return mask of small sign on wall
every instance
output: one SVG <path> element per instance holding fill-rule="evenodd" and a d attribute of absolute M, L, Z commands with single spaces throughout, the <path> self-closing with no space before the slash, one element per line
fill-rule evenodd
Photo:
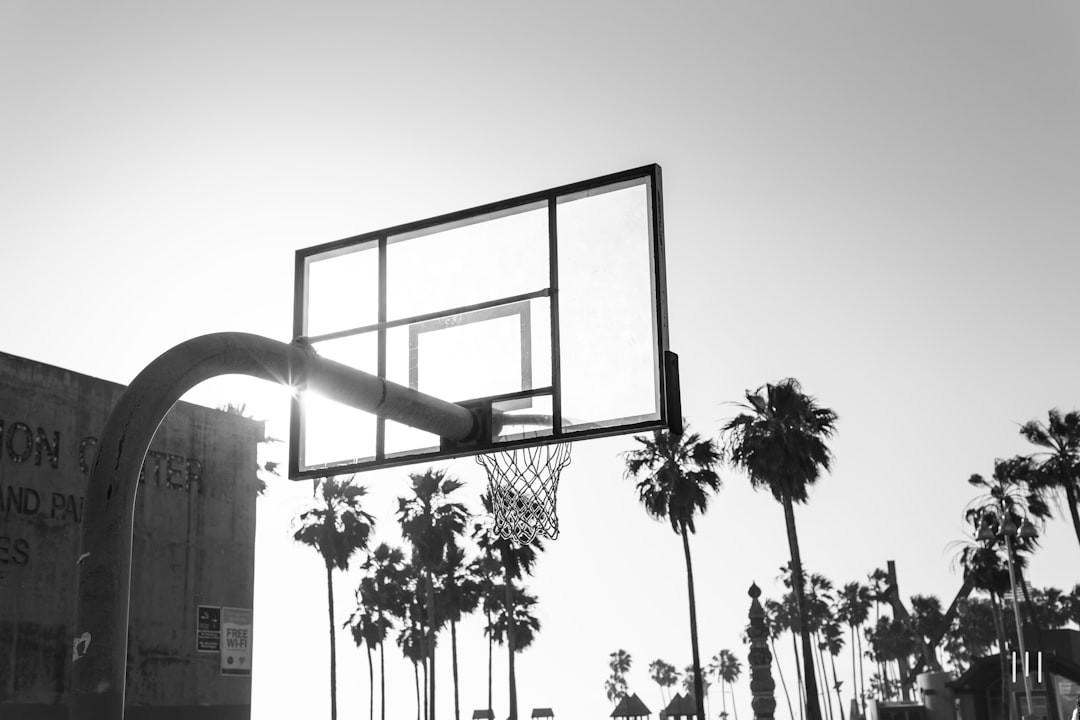
<path fill-rule="evenodd" d="M 221 651 L 221 608 L 217 606 L 211 606 L 199 605 L 197 609 L 198 614 L 196 643 L 198 652 L 216 653 Z"/>
<path fill-rule="evenodd" d="M 252 632 L 253 626 L 251 609 L 222 607 L 221 612 L 221 674 L 228 676 L 250 676 L 252 659 Z"/>

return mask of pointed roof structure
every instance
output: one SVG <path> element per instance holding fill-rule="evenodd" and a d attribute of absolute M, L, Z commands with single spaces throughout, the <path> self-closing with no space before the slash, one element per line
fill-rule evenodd
<path fill-rule="evenodd" d="M 651 712 L 639 697 L 635 694 L 628 696 L 624 696 L 617 705 L 610 717 L 615 718 L 647 718 L 651 717 Z"/>
<path fill-rule="evenodd" d="M 677 693 L 668 705 L 660 714 L 661 719 L 668 719 L 677 720 L 681 718 L 688 718 L 693 720 L 697 718 L 695 700 L 691 692 L 684 695 Z"/>
<path fill-rule="evenodd" d="M 531 718 L 553 719 L 554 715 L 551 708 L 534 708 L 531 714 Z"/>
<path fill-rule="evenodd" d="M 495 717 L 492 711 L 488 709 L 479 709 L 474 711 L 472 717 L 473 720 L 495 720 Z"/>

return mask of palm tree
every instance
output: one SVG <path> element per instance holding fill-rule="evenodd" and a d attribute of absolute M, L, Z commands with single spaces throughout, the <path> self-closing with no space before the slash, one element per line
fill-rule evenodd
<path fill-rule="evenodd" d="M 674 435 L 666 431 L 656 431 L 652 438 L 638 435 L 634 438 L 642 447 L 626 453 L 626 476 L 638 481 L 636 487 L 640 501 L 650 516 L 659 520 L 668 520 L 674 532 L 681 535 L 687 572 L 692 655 L 692 680 L 698 718 L 704 718 L 704 688 L 699 651 L 697 619 L 689 535 L 695 532 L 694 515 L 706 512 L 710 494 L 720 490 L 721 482 L 716 470 L 721 457 L 714 441 L 702 439 L 698 434 L 686 430 L 683 435 Z"/>
<path fill-rule="evenodd" d="M 910 618 L 912 626 L 911 630 L 921 642 L 917 643 L 922 648 L 924 666 L 928 669 L 940 672 L 942 668 L 936 656 L 936 647 L 931 646 L 927 641 L 944 620 L 940 599 L 933 595 L 913 595 L 911 599 L 911 609 Z"/>
<path fill-rule="evenodd" d="M 385 640 L 392 624 L 390 618 L 401 616 L 404 620 L 404 615 L 400 609 L 406 605 L 407 600 L 405 596 L 407 580 L 403 552 L 384 543 L 380 543 L 369 555 L 362 567 L 367 576 L 362 579 L 359 591 L 361 600 L 364 606 L 375 611 L 378 630 L 378 639 L 380 658 L 380 700 L 382 720 L 386 720 L 385 683 Z"/>
<path fill-rule="evenodd" d="M 975 541 L 961 541 L 961 551 L 953 560 L 962 566 L 965 581 L 970 581 L 974 588 L 988 593 L 996 632 L 1002 682 L 1002 708 L 1010 707 L 1008 700 L 1008 667 L 1005 656 L 1007 648 L 1001 610 L 1002 599 L 1010 584 L 1006 560 L 1000 556 L 995 546 Z M 971 524 L 973 528 L 993 528 L 996 535 L 997 514 L 993 508 L 975 507 L 965 511 L 965 517 Z"/>
<path fill-rule="evenodd" d="M 862 714 L 866 715 L 866 704 L 865 681 L 863 671 L 861 639 L 860 628 L 867 622 L 872 601 L 869 588 L 856 581 L 845 584 L 839 594 L 837 600 L 836 616 L 839 621 L 849 625 L 852 656 L 852 683 L 859 682 Z M 858 672 L 856 676 L 856 641 L 859 645 L 858 654 Z"/>
<path fill-rule="evenodd" d="M 814 398 L 803 393 L 797 380 L 790 378 L 745 393 L 746 403 L 741 405 L 746 411 L 725 424 L 722 431 L 727 438 L 726 448 L 731 464 L 746 471 L 754 488 L 767 488 L 783 506 L 792 565 L 796 603 L 800 617 L 805 618 L 807 610 L 803 585 L 803 568 L 796 528 L 793 504 L 808 502 L 807 490 L 831 464 L 832 454 L 825 442 L 834 435 L 837 416 L 832 410 L 819 406 Z M 807 717 L 811 720 L 821 720 L 821 711 L 817 701 L 818 691 L 814 670 L 809 625 L 803 621 L 801 631 L 806 693 Z"/>
<path fill-rule="evenodd" d="M 709 667 L 712 674 L 714 674 L 721 683 L 722 704 L 722 716 L 727 717 L 726 702 L 727 689 L 731 691 L 733 696 L 733 685 L 741 675 L 742 669 L 741 661 L 728 649 L 723 649 L 713 657 Z M 734 719 L 737 720 L 737 704 L 733 698 Z"/>
<path fill-rule="evenodd" d="M 960 599 L 957 610 L 956 620 L 947 633 L 944 648 L 956 670 L 960 673 L 966 671 L 971 662 L 986 655 L 996 639 L 996 624 L 990 601 L 979 598 Z"/>
<path fill-rule="evenodd" d="M 900 684 L 902 680 L 899 668 L 901 662 L 905 662 L 916 648 L 916 643 L 909 629 L 903 621 L 894 618 L 884 613 L 878 619 L 875 625 L 866 631 L 866 636 L 871 648 L 871 654 L 874 660 L 879 663 L 882 669 L 877 675 L 879 689 L 885 693 L 881 699 L 890 699 L 893 687 Z M 896 676 L 901 679 L 895 682 L 890 679 L 889 662 L 897 663 Z"/>
<path fill-rule="evenodd" d="M 417 720 L 421 720 L 421 707 L 426 717 L 427 705 L 427 693 L 424 693 L 422 703 L 420 688 L 420 667 L 426 663 L 427 655 L 425 646 L 426 631 L 423 624 L 423 608 L 418 600 L 417 593 L 413 592 L 408 594 L 408 599 L 401 609 L 405 622 L 397 637 L 397 643 L 403 654 L 413 665 L 417 707 Z M 414 591 L 417 584 L 414 579 L 410 579 L 409 584 Z M 424 672 L 426 682 L 426 666 Z"/>
<path fill-rule="evenodd" d="M 481 555 L 497 557 L 503 573 L 503 582 L 496 588 L 504 594 L 500 601 L 496 601 L 491 595 L 487 597 L 486 602 L 494 603 L 501 602 L 504 614 L 514 617 L 518 616 L 514 604 L 519 595 L 514 583 L 525 575 L 531 575 L 534 566 L 539 553 L 543 551 L 543 544 L 538 536 L 530 544 L 521 545 L 509 539 L 497 536 L 490 524 L 479 524 L 474 531 L 474 538 L 477 542 Z M 512 632 L 505 634 L 508 653 L 510 720 L 518 720 L 516 673 L 516 655 L 523 647 L 519 648 L 516 644 L 520 634 Z M 493 506 L 489 494 L 481 494 L 481 500 L 487 515 L 493 515 Z M 485 610 L 490 619 L 490 610 L 497 605 L 493 605 Z M 529 642 L 533 641 L 530 635 Z"/>
<path fill-rule="evenodd" d="M 830 662 L 833 678 L 833 686 L 839 708 L 841 720 L 845 720 L 845 713 L 841 693 L 842 681 L 838 678 L 835 661 L 836 656 L 842 651 L 844 643 L 842 630 L 838 621 L 829 616 L 821 627 L 821 639 L 819 643 L 819 649 L 829 652 Z"/>
<path fill-rule="evenodd" d="M 669 701 L 665 696 L 664 689 L 669 688 L 677 683 L 679 679 L 679 675 L 677 669 L 672 665 L 660 659 L 652 661 L 649 667 L 650 678 L 660 686 L 661 694 L 662 707 L 666 707 Z"/>
<path fill-rule="evenodd" d="M 472 535 L 473 539 L 480 541 L 480 554 L 469 564 L 469 571 L 477 580 L 487 627 L 493 625 L 491 616 L 494 606 L 490 599 L 498 585 L 497 581 L 502 577 L 504 571 L 499 561 L 495 547 L 491 542 L 484 542 L 488 532 L 488 526 L 483 523 L 475 523 Z M 493 654 L 493 637 L 488 633 L 488 679 L 487 710 L 493 713 L 492 704 L 492 676 Z"/>
<path fill-rule="evenodd" d="M 784 604 L 767 598 L 763 604 L 766 615 L 766 622 L 769 629 L 769 639 L 773 657 L 777 660 L 776 665 L 789 709 L 789 716 L 794 720 L 794 713 L 790 696 L 782 670 L 782 665 L 779 661 L 775 641 L 786 629 L 790 629 L 787 622 L 787 612 Z M 798 669 L 798 657 L 796 653 L 796 666 Z M 800 703 L 800 717 L 802 712 Z"/>
<path fill-rule="evenodd" d="M 353 612 L 344 627 L 350 627 L 354 641 L 358 647 L 365 646 L 369 668 L 369 714 L 370 720 L 374 720 L 374 678 L 372 652 L 372 648 L 381 641 L 379 624 L 372 610 L 363 606 L 361 594 L 357 589 L 357 610 Z"/>
<path fill-rule="evenodd" d="M 317 488 L 321 490 L 321 497 L 314 507 L 302 513 L 298 518 L 300 526 L 294 534 L 294 539 L 315 549 L 323 559 L 326 569 L 330 638 L 330 672 L 331 718 L 337 720 L 336 695 L 336 646 L 332 573 L 334 569 L 344 570 L 348 568 L 351 558 L 356 552 L 366 549 L 375 523 L 375 518 L 361 508 L 361 500 L 367 491 L 364 486 L 352 484 L 353 475 L 340 481 L 332 477 L 321 478 L 317 482 Z"/>
<path fill-rule="evenodd" d="M 437 601 L 442 612 L 450 622 L 454 689 L 455 720 L 460 720 L 457 638 L 456 628 L 463 616 L 476 610 L 481 600 L 480 580 L 472 574 L 470 566 L 466 565 L 464 549 L 454 548 L 447 554 L 447 564 Z"/>
<path fill-rule="evenodd" d="M 1037 467 L 1038 472 L 1031 479 L 1032 489 L 1041 492 L 1063 492 L 1066 508 L 1071 518 L 1078 543 L 1080 543 L 1080 413 L 1074 410 L 1063 415 L 1058 409 L 1051 409 L 1048 414 L 1047 424 L 1032 420 L 1021 426 L 1020 433 L 1025 439 L 1043 450 L 1032 454 L 1032 459 L 1042 458 Z"/>
<path fill-rule="evenodd" d="M 830 631 L 835 635 L 838 628 L 831 612 L 833 585 L 829 579 L 819 573 L 811 573 L 806 591 L 806 604 L 808 621 L 811 635 L 814 639 L 817 650 L 818 667 L 826 687 L 822 691 L 826 701 L 826 711 L 830 719 L 833 717 L 832 701 L 827 689 L 828 673 L 825 663 L 824 653 L 828 644 L 822 637 L 823 633 Z"/>
<path fill-rule="evenodd" d="M 1041 469 L 1037 470 L 1032 459 L 1023 455 L 1004 460 L 994 460 L 994 472 L 989 480 L 975 473 L 968 480 L 969 484 L 987 490 L 985 494 L 971 503 L 965 515 L 973 523 L 977 522 L 980 529 L 978 538 L 996 544 L 998 537 L 1004 537 L 1007 573 L 1010 587 L 1014 582 L 1022 588 L 1033 626 L 1037 652 L 1042 649 L 1041 632 L 1037 624 L 1030 596 L 1023 581 L 1022 571 L 1026 565 L 1024 554 L 1030 554 L 1038 544 L 1035 537 L 1020 533 L 1014 538 L 1010 537 L 1029 514 L 1041 518 L 1048 516 L 1049 510 L 1038 491 L 1031 491 L 1028 482 L 1038 483 L 1037 478 L 1045 474 Z M 1023 645 L 1021 621 L 1019 615 L 1019 602 L 1013 597 L 1013 623 L 1019 647 Z M 1002 652 L 1003 684 L 1006 676 L 1003 648 Z M 1004 601 L 1004 591 L 998 595 Z M 1030 693 L 1030 684 L 1025 686 Z"/>
<path fill-rule="evenodd" d="M 613 675 L 606 681 L 605 686 L 609 701 L 620 700 L 628 694 L 627 685 L 625 676 L 632 664 L 632 656 L 624 650 L 620 649 L 610 654 L 609 666 Z"/>
<path fill-rule="evenodd" d="M 429 469 L 424 472 L 410 475 L 414 496 L 410 498 L 399 498 L 398 516 L 403 536 L 413 546 L 413 557 L 423 574 L 428 636 L 426 645 L 429 656 L 428 689 L 430 713 L 430 720 L 435 720 L 435 636 L 443 618 L 436 618 L 436 574 L 444 574 L 449 566 L 449 559 L 458 547 L 458 542 L 464 531 L 468 515 L 465 505 L 449 500 L 450 495 L 462 486 L 462 482 L 448 477 L 443 470 Z"/>
<path fill-rule="evenodd" d="M 539 600 L 514 584 L 507 587 L 497 586 L 496 591 L 486 599 L 491 605 L 492 623 L 485 628 L 485 632 L 497 643 L 501 644 L 505 643 L 510 651 L 516 654 L 526 649 L 531 645 L 541 628 L 540 622 L 532 612 Z M 512 669 L 510 677 L 511 720 L 516 717 L 516 677 Z"/>

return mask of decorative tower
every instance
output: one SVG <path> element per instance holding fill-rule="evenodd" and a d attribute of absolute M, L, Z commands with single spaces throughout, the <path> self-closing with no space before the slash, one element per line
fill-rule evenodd
<path fill-rule="evenodd" d="M 775 682 L 771 675 L 771 665 L 772 657 L 768 644 L 769 630 L 765 621 L 766 614 L 758 599 L 761 593 L 755 582 L 749 589 L 748 593 L 752 600 L 748 615 L 750 621 L 746 632 L 750 642 L 748 661 L 750 669 L 750 688 L 753 696 L 751 704 L 755 720 L 774 720 L 776 701 L 774 696 Z"/>

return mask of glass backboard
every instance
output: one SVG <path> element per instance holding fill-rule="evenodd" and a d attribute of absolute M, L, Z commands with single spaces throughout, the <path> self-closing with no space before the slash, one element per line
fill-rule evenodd
<path fill-rule="evenodd" d="M 659 429 L 680 423 L 676 358 L 668 350 L 660 167 L 652 165 L 299 250 L 296 259 L 294 336 L 323 356 L 410 388 L 498 418 L 477 440 L 462 445 L 302 390 L 293 399 L 289 476 L 300 478 L 415 463 L 529 445 Z"/>

